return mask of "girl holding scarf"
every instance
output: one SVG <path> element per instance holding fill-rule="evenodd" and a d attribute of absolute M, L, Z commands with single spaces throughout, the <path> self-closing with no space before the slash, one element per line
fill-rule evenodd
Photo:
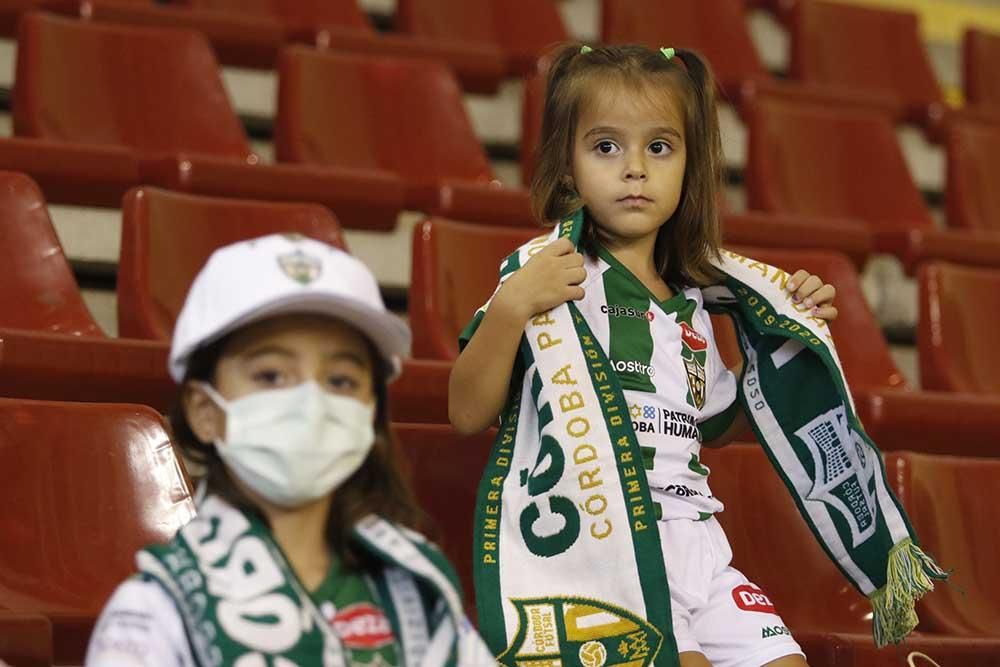
<path fill-rule="evenodd" d="M 723 446 L 750 428 L 736 395 L 741 368 L 726 369 L 719 354 L 701 291 L 721 278 L 712 261 L 720 260 L 721 238 L 718 204 L 722 158 L 713 79 L 706 65 L 694 52 L 627 46 L 590 47 L 570 44 L 557 53 L 549 71 L 537 169 L 532 184 L 532 201 L 539 220 L 562 221 L 582 210 L 586 225 L 580 253 L 567 237 L 538 245 L 516 271 L 506 272 L 487 309 L 480 310 L 462 336 L 464 348 L 451 375 L 449 413 L 457 430 L 472 433 L 494 424 L 509 399 L 518 353 L 526 324 L 566 301 L 574 301 L 607 355 L 621 383 L 639 443 L 655 509 L 669 587 L 672 626 L 681 667 L 805 666 L 802 652 L 764 593 L 732 566 L 728 541 L 714 515 L 724 508 L 709 487 L 709 470 L 698 460 L 701 446 Z M 818 321 L 835 319 L 834 288 L 802 270 L 786 280 L 787 296 Z M 542 536 L 560 523 L 554 514 L 537 518 L 526 526 Z M 782 632 L 768 635 L 763 628 L 780 628 Z M 740 591 L 752 601 L 741 605 Z M 526 380 L 523 397 L 533 391 Z"/>

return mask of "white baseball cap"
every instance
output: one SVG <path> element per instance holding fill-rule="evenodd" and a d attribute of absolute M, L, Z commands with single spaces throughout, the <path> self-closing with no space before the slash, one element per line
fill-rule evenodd
<path fill-rule="evenodd" d="M 282 314 L 309 313 L 328 315 L 351 324 L 368 337 L 391 367 L 391 380 L 401 372 L 401 359 L 409 354 L 411 335 L 408 325 L 386 309 L 373 274 L 363 263 L 343 250 L 303 236 L 277 234 L 230 244 L 214 252 L 193 282 L 175 326 L 168 365 L 171 376 L 179 383 L 185 376 L 191 355 L 198 349 L 245 325 Z"/>

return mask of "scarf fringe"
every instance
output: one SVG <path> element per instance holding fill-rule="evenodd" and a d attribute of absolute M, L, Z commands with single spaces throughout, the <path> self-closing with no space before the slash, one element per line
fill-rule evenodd
<path fill-rule="evenodd" d="M 893 546 L 889 556 L 886 585 L 872 594 L 870 598 L 873 609 L 873 634 L 876 646 L 881 648 L 891 643 L 898 644 L 915 629 L 919 621 L 915 608 L 916 601 L 934 589 L 934 580 L 945 580 L 949 575 L 927 554 L 908 538 Z"/>

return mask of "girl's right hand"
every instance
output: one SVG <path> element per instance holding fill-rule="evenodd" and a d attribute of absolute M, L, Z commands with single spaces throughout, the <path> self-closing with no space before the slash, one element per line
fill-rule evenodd
<path fill-rule="evenodd" d="M 561 238 L 542 249 L 504 283 L 494 300 L 493 307 L 499 306 L 523 322 L 536 315 L 547 311 L 567 301 L 583 299 L 585 292 L 580 285 L 586 278 L 583 255 L 579 254 L 570 240 Z"/>

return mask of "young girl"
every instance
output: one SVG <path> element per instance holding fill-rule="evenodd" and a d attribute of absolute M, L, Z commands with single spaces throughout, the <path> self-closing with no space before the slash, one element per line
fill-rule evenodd
<path fill-rule="evenodd" d="M 548 80 L 538 165 L 531 193 L 540 220 L 562 221 L 584 206 L 587 225 L 580 255 L 567 238 L 554 241 L 512 274 L 462 335 L 466 345 L 451 374 L 449 408 L 452 423 L 462 432 L 475 432 L 494 424 L 507 399 L 519 344 L 529 318 L 573 299 L 618 374 L 641 448 L 652 459 L 644 466 L 655 505 L 669 584 L 673 629 L 683 667 L 770 664 L 790 667 L 805 664 L 801 649 L 788 634 L 771 637 L 761 629 L 785 626 L 779 615 L 741 608 L 735 589 L 753 585 L 730 564 L 731 551 L 715 515 L 724 508 L 708 487 L 709 470 L 698 461 L 701 446 L 722 446 L 747 430 L 748 420 L 736 401 L 738 368 L 726 369 L 719 355 L 700 289 L 720 279 L 711 262 L 719 257 L 721 240 L 718 204 L 722 158 L 714 97 L 715 84 L 705 64 L 694 53 L 629 46 L 590 47 L 565 46 L 554 58 Z M 792 297 L 819 318 L 835 319 L 834 288 L 801 270 L 786 285 Z M 699 348 L 706 343 L 708 355 L 683 355 L 682 339 Z"/>
<path fill-rule="evenodd" d="M 216 251 L 193 283 L 176 326 L 169 361 L 171 374 L 182 385 L 178 406 L 170 417 L 175 440 L 189 458 L 206 466 L 196 518 L 167 546 L 150 546 L 136 556 L 140 574 L 122 583 L 104 609 L 91 641 L 86 662 L 89 667 L 325 666 L 489 665 L 490 653 L 465 618 L 452 568 L 440 552 L 411 530 L 419 513 L 397 467 L 389 428 L 386 386 L 398 373 L 411 336 L 407 326 L 384 308 L 374 277 L 362 263 L 334 247 L 300 237 L 277 235 L 234 244 Z"/>

